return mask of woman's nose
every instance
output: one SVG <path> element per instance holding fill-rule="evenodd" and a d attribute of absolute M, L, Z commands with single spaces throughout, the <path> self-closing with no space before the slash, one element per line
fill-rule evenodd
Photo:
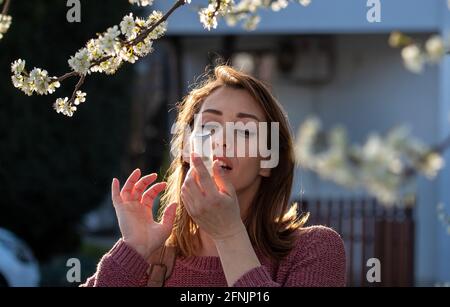
<path fill-rule="evenodd" d="M 222 138 L 215 136 L 214 137 L 213 135 L 212 140 L 213 153 L 218 156 L 225 156 L 226 154 L 227 147 L 226 140 L 225 136 L 222 136 Z"/>
<path fill-rule="evenodd" d="M 213 140 L 212 142 L 214 151 L 216 149 L 222 149 L 220 148 L 226 149 L 226 144 L 224 140 L 219 140 L 218 138 L 214 138 L 213 136 Z"/>

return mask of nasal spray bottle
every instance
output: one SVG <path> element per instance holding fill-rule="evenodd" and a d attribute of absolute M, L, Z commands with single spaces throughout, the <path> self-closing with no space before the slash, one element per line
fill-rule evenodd
<path fill-rule="evenodd" d="M 200 156 L 206 167 L 211 176 L 213 176 L 213 172 L 212 168 L 213 164 L 213 157 L 212 138 L 212 134 L 208 132 L 198 131 L 194 130 L 191 136 L 191 141 L 190 139 L 191 147 L 191 151 L 195 153 L 198 156 Z"/>

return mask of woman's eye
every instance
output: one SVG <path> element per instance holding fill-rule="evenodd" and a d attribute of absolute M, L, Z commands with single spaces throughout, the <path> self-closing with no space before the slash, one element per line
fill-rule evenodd
<path fill-rule="evenodd" d="M 247 138 L 251 136 L 253 134 L 248 130 L 238 130 L 240 129 L 236 130 L 238 134 L 238 135 L 243 136 Z"/>
<path fill-rule="evenodd" d="M 210 125 L 206 125 L 202 124 L 201 126 L 202 130 L 203 133 L 210 134 L 214 134 L 216 132 L 216 128 L 215 127 Z"/>

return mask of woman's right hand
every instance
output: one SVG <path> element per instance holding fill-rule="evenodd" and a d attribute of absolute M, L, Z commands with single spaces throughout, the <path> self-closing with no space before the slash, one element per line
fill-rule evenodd
<path fill-rule="evenodd" d="M 157 174 L 154 173 L 140 178 L 141 174 L 140 170 L 136 169 L 131 174 L 120 192 L 120 182 L 115 177 L 112 182 L 112 199 L 122 236 L 123 241 L 131 246 L 142 256 L 147 260 L 151 253 L 160 247 L 170 235 L 175 217 L 176 207 L 176 203 L 169 204 L 164 212 L 162 222 L 158 223 L 154 221 L 152 210 L 154 200 L 159 193 L 164 190 L 166 186 L 165 182 L 156 183 L 145 191 L 147 187 L 156 180 Z"/>

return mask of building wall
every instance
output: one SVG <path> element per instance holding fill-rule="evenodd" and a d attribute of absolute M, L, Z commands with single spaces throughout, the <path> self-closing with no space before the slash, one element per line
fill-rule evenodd
<path fill-rule="evenodd" d="M 263 20 L 255 33 L 274 33 L 358 33 L 381 32 L 386 33 L 393 30 L 412 31 L 435 31 L 439 28 L 443 0 L 380 0 L 381 8 L 381 23 L 369 23 L 366 18 L 368 10 L 367 0 L 349 0 L 341 1 L 319 0 L 312 0 L 308 7 L 304 7 L 294 2 L 286 9 L 275 13 L 269 10 L 264 9 L 259 12 Z M 180 34 L 184 35 L 195 34 L 207 35 L 226 34 L 244 34 L 242 27 L 229 27 L 221 20 L 217 29 L 209 32 L 203 29 L 194 6 L 200 4 L 204 5 L 207 1 L 193 0 L 191 6 L 186 6 L 176 10 L 170 19 L 169 34 Z M 167 11 L 175 1 L 160 0 L 155 2 L 154 7 L 163 11 Z"/>
<path fill-rule="evenodd" d="M 437 143 L 438 113 L 438 76 L 436 67 L 429 69 L 422 75 L 418 76 L 405 71 L 402 65 L 398 51 L 390 49 L 386 44 L 386 36 L 340 36 L 338 42 L 338 61 L 337 78 L 329 85 L 321 89 L 290 88 L 282 85 L 282 80 L 275 87 L 289 114 L 301 114 L 291 119 L 295 128 L 305 116 L 301 113 L 313 112 L 322 120 L 326 128 L 342 123 L 348 130 L 350 139 L 354 142 L 362 142 L 371 131 L 382 132 L 397 124 L 407 124 L 411 129 L 412 134 L 430 144 Z M 438 252 L 435 240 L 436 208 L 438 201 L 436 183 L 420 178 L 417 185 L 418 200 L 416 213 L 417 217 L 416 247 L 416 280 L 418 284 L 429 284 L 435 281 L 437 272 L 435 258 Z M 315 176 L 298 170 L 295 187 L 301 187 L 306 195 L 339 195 L 352 193 L 320 180 Z M 304 107 L 298 107 L 299 100 Z"/>

